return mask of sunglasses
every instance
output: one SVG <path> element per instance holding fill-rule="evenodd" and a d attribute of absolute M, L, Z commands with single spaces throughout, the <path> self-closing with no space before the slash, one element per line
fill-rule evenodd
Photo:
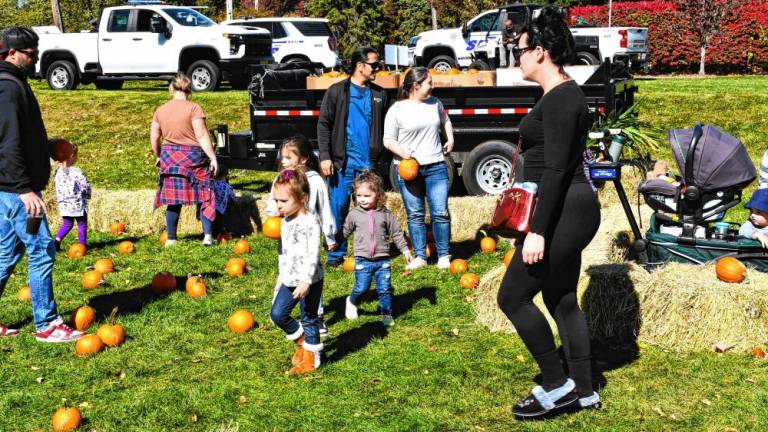
<path fill-rule="evenodd" d="M 512 54 L 516 59 L 520 59 L 521 56 L 525 53 L 529 51 L 531 51 L 537 48 L 536 46 L 532 46 L 522 47 L 514 46 L 511 50 Z"/>
<path fill-rule="evenodd" d="M 16 50 L 25 54 L 31 58 L 35 58 L 38 56 L 39 52 L 38 50 Z"/>
<path fill-rule="evenodd" d="M 362 62 L 360 63 L 365 64 L 371 67 L 373 71 L 377 71 L 377 70 L 381 69 L 382 66 L 380 62 Z"/>

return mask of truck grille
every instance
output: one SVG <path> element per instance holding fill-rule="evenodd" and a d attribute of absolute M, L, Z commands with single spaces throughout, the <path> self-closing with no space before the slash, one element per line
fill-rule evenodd
<path fill-rule="evenodd" d="M 271 56 L 272 43 L 271 38 L 266 38 L 258 36 L 254 36 L 244 38 L 245 48 L 245 57 L 267 57 Z"/>

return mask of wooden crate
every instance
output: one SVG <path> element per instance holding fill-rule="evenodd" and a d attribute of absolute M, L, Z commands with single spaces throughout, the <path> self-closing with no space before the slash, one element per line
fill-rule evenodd
<path fill-rule="evenodd" d="M 306 79 L 306 89 L 326 89 L 335 83 L 344 80 L 348 77 L 328 77 L 308 76 Z"/>
<path fill-rule="evenodd" d="M 432 79 L 434 87 L 492 87 L 496 85 L 496 75 L 495 71 L 479 71 L 476 73 L 447 74 L 438 74 L 432 75 Z"/>
<path fill-rule="evenodd" d="M 401 74 L 396 74 L 392 75 L 383 76 L 377 75 L 373 83 L 383 88 L 388 89 L 399 88 L 400 84 Z"/>

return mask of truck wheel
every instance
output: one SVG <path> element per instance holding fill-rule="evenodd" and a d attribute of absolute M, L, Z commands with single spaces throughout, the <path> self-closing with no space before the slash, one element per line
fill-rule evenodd
<path fill-rule="evenodd" d="M 187 70 L 187 74 L 190 78 L 192 86 L 192 90 L 197 92 L 210 91 L 215 90 L 220 85 L 220 72 L 218 66 L 210 60 L 200 60 L 193 63 Z"/>
<path fill-rule="evenodd" d="M 462 180 L 468 192 L 473 195 L 498 195 L 510 186 L 509 178 L 516 149 L 510 142 L 502 141 L 488 141 L 472 150 L 462 166 Z M 523 161 L 518 157 L 515 173 L 515 181 L 522 178 Z"/>
<path fill-rule="evenodd" d="M 73 90 L 79 85 L 79 76 L 73 63 L 66 60 L 58 60 L 51 64 L 47 71 L 46 76 L 49 87 L 54 90 Z"/>
<path fill-rule="evenodd" d="M 577 52 L 576 57 L 575 64 L 580 65 L 599 65 L 600 61 L 593 53 L 581 51 L 583 52 Z"/>
<path fill-rule="evenodd" d="M 469 69 L 475 69 L 481 71 L 487 71 L 492 70 L 492 68 L 488 62 L 484 60 L 476 60 L 470 64 Z"/>
<path fill-rule="evenodd" d="M 104 90 L 119 90 L 123 87 L 124 81 L 122 80 L 104 80 L 96 79 L 94 84 L 97 89 Z"/>
<path fill-rule="evenodd" d="M 448 179 L 449 191 L 453 184 L 455 177 L 456 172 L 455 165 L 453 161 L 449 155 L 444 158 L 447 167 L 448 175 Z M 389 179 L 392 186 L 393 191 L 399 192 L 399 188 L 397 171 L 397 167 L 393 161 L 391 161 L 389 169 Z"/>
<path fill-rule="evenodd" d="M 451 57 L 447 55 L 440 55 L 435 57 L 430 60 L 427 66 L 428 69 L 434 69 L 441 73 L 446 72 L 450 69 L 456 69 L 457 65 L 456 61 Z"/>

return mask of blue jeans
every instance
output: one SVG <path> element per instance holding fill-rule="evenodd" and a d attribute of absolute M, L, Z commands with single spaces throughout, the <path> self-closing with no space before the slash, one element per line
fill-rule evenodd
<path fill-rule="evenodd" d="M 271 320 L 287 334 L 289 339 L 296 340 L 301 335 L 303 329 L 304 340 L 306 344 L 320 346 L 318 307 L 322 293 L 323 279 L 311 285 L 308 294 L 302 299 L 298 300 L 293 298 L 293 292 L 296 287 L 289 287 L 281 285 L 273 302 L 270 314 Z M 290 315 L 297 303 L 300 303 L 300 318 L 301 324 Z"/>
<path fill-rule="evenodd" d="M 354 168 L 349 166 L 341 171 L 337 170 L 327 179 L 329 191 L 329 199 L 334 221 L 340 233 L 349 210 L 352 191 L 352 185 L 356 177 L 362 173 L 363 169 Z M 327 262 L 341 262 L 347 253 L 347 240 L 344 239 L 338 243 L 338 248 L 334 251 L 327 252 Z"/>
<path fill-rule="evenodd" d="M 406 182 L 398 175 L 397 179 L 407 216 L 409 233 L 416 256 L 426 260 L 426 236 L 425 213 L 425 198 L 429 206 L 432 231 L 435 240 L 438 258 L 449 255 L 450 230 L 450 217 L 447 206 L 449 185 L 447 167 L 444 161 L 419 167 L 419 175 L 415 180 Z"/>
<path fill-rule="evenodd" d="M 28 277 L 31 294 L 32 311 L 36 330 L 41 331 L 46 329 L 51 322 L 59 318 L 57 307 L 53 294 L 52 281 L 52 274 L 55 258 L 55 244 L 48 225 L 47 218 L 43 217 L 37 234 L 27 234 L 26 229 L 28 214 L 18 194 L 6 192 L 0 192 L 0 295 L 4 290 L 8 280 L 16 265 L 24 257 L 25 249 L 29 256 L 28 263 Z"/>
<path fill-rule="evenodd" d="M 370 260 L 365 258 L 355 257 L 355 280 L 351 294 L 349 298 L 351 303 L 357 306 L 359 297 L 369 289 L 371 282 L 375 279 L 376 288 L 379 298 L 380 308 L 382 315 L 392 315 L 392 302 L 391 273 L 391 259 L 386 259 Z"/>

